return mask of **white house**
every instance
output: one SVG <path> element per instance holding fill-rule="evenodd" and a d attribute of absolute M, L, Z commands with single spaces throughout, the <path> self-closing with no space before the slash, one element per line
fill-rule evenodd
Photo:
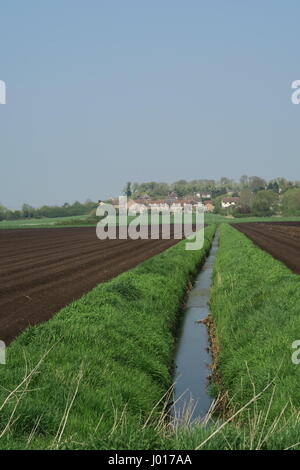
<path fill-rule="evenodd" d="M 221 201 L 221 205 L 223 209 L 236 206 L 237 205 L 239 201 L 239 197 L 226 197 L 228 198 L 223 198 Z"/>

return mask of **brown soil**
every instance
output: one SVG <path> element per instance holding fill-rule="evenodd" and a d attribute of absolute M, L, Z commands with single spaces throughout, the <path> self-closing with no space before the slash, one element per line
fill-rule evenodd
<path fill-rule="evenodd" d="M 295 273 L 300 275 L 300 223 L 296 222 L 275 222 L 267 223 L 259 222 L 257 223 L 249 223 L 233 224 L 233 226 L 249 237 L 253 242 L 273 256 L 275 258 L 281 261 Z"/>
<path fill-rule="evenodd" d="M 96 236 L 95 227 L 76 228 L 0 230 L 0 339 L 8 343 L 27 327 L 48 320 L 51 316 L 69 303 L 85 294 L 99 283 L 107 280 L 135 266 L 139 263 L 175 244 L 179 240 L 110 240 L 100 241 Z"/>

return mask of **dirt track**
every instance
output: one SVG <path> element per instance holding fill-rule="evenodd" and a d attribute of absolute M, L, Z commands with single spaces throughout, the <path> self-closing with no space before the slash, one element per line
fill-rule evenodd
<path fill-rule="evenodd" d="M 94 227 L 77 228 L 5 230 L 0 230 L 0 339 L 8 343 L 28 326 L 48 320 L 53 314 L 69 303 L 85 294 L 99 283 L 109 279 L 135 266 L 139 263 L 173 245 L 178 240 L 110 240 L 100 241 L 96 236 Z"/>
<path fill-rule="evenodd" d="M 261 248 L 268 252 L 275 258 L 283 262 L 295 273 L 300 274 L 300 223 L 294 222 L 282 222 L 260 223 L 250 223 L 232 224 L 235 227 L 246 235 Z"/>

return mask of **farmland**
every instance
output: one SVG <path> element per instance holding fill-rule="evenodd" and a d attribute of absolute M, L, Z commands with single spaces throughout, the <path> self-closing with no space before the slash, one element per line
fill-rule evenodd
<path fill-rule="evenodd" d="M 172 365 L 175 342 L 174 332 L 182 302 L 188 283 L 196 274 L 208 253 L 215 227 L 205 229 L 205 245 L 201 251 L 185 251 L 185 241 L 181 242 L 109 281 L 98 285 L 86 295 L 68 305 L 47 322 L 28 328 L 8 348 L 7 361 L 9 367 L 0 368 L 1 388 L 0 393 L 1 413 L 0 448 L 37 448 L 154 449 L 163 447 L 165 437 L 164 422 L 161 418 L 168 390 L 172 384 Z M 153 240 L 153 246 L 142 241 L 140 245 L 135 242 L 122 245 L 142 259 L 145 255 L 145 247 L 151 246 L 154 252 L 167 247 L 166 241 Z M 128 267 L 128 255 L 125 251 L 123 262 L 118 268 L 113 268 L 113 258 L 107 265 L 110 270 Z M 27 229 L 28 254 L 32 255 L 32 240 Z M 80 248 L 82 241 L 80 237 L 74 247 L 74 252 Z M 54 237 L 53 246 L 60 246 L 60 240 Z M 56 230 L 51 232 L 53 237 L 63 236 Z M 104 267 L 98 264 L 98 272 Z M 78 265 L 78 271 L 85 266 Z"/>
<path fill-rule="evenodd" d="M 216 352 L 210 389 L 218 403 L 218 411 L 211 419 L 209 426 L 196 425 L 173 429 L 165 408 L 172 381 L 172 364 L 182 303 L 188 284 L 199 270 L 210 248 L 215 226 L 209 224 L 205 229 L 205 245 L 201 251 L 186 252 L 183 240 L 97 240 L 94 227 L 75 228 L 0 230 L 1 264 L 1 330 L 10 344 L 7 353 L 8 367 L 0 368 L 2 389 L 0 393 L 1 418 L 0 448 L 114 449 L 271 449 L 298 448 L 297 440 L 300 430 L 300 422 L 297 405 L 300 399 L 298 388 L 298 368 L 291 360 L 292 342 L 298 339 L 299 324 L 299 276 L 290 271 L 299 272 L 299 222 L 222 223 L 219 235 L 220 244 L 214 269 L 210 305 L 214 330 L 212 339 Z"/>
<path fill-rule="evenodd" d="M 295 273 L 300 274 L 300 222 L 277 222 L 269 223 L 256 223 L 234 224 L 235 227 L 250 238 L 253 242 L 276 258 L 284 263 Z"/>
<path fill-rule="evenodd" d="M 56 312 L 69 303 L 85 294 L 99 283 L 112 278 L 124 271 L 134 267 L 139 263 L 173 245 L 178 240 L 110 240 L 100 241 L 96 236 L 94 227 L 80 228 L 35 229 L 17 230 L 0 230 L 0 269 L 1 295 L 0 299 L 1 317 L 0 321 L 1 339 L 7 343 L 25 328 L 31 325 L 47 320 Z"/>

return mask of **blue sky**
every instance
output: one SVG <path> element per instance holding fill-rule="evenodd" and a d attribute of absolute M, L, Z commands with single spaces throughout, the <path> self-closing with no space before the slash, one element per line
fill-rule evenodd
<path fill-rule="evenodd" d="M 299 1 L 254 0 L 250 1 L 230 0 L 46 0 L 2 0 L 0 6 L 0 78 L 7 84 L 7 105 L 0 105 L 1 184 L 0 202 L 14 209 L 24 202 L 34 205 L 63 203 L 67 201 L 104 198 L 119 194 L 126 181 L 140 182 L 151 180 L 171 182 L 179 179 L 218 178 L 225 176 L 236 178 L 243 174 L 258 175 L 268 178 L 279 176 L 300 180 L 299 143 L 300 106 L 291 104 L 291 81 L 300 79 L 299 42 L 299 23 L 300 5 Z"/>

